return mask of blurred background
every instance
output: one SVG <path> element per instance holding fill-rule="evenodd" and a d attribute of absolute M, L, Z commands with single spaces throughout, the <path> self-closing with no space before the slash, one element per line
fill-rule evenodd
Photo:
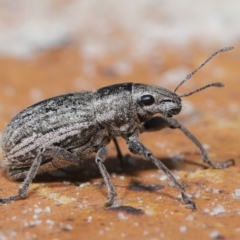
<path fill-rule="evenodd" d="M 145 57 L 154 53 L 155 49 L 165 45 L 178 48 L 182 48 L 187 46 L 192 43 L 200 43 L 208 47 L 213 44 L 223 45 L 234 44 L 239 41 L 240 35 L 239 23 L 240 19 L 239 11 L 240 7 L 240 2 L 236 0 L 224 1 L 218 0 L 206 1 L 208 0 L 196 1 L 184 0 L 180 2 L 176 0 L 169 1 L 159 0 L 152 0 L 114 1 L 104 0 L 100 1 L 94 0 L 69 0 L 61 1 L 51 0 L 33 1 L 27 2 L 23 0 L 13 1 L 5 0 L 1 0 L 0 19 L 0 52 L 2 56 L 23 58 L 32 57 L 36 54 L 44 50 L 48 50 L 72 44 L 76 44 L 80 55 L 88 60 L 96 59 L 107 55 L 120 53 L 124 51 L 127 57 Z"/>
<path fill-rule="evenodd" d="M 168 87 L 172 89 L 193 69 L 197 66 L 214 51 L 222 46 L 239 44 L 240 34 L 239 24 L 240 20 L 240 4 L 238 0 L 222 1 L 217 0 L 209 1 L 205 0 L 193 2 L 189 0 L 178 1 L 150 0 L 117 1 L 101 0 L 69 0 L 59 1 L 53 0 L 31 1 L 17 0 L 19 1 L 0 0 L 0 86 L 2 90 L 0 108 L 1 117 L 10 112 L 13 116 L 23 108 L 35 102 L 50 96 L 60 94 L 68 91 L 91 90 L 102 86 L 124 81 L 147 82 Z M 210 71 L 216 75 L 223 75 L 222 66 Z M 197 81 L 191 81 L 188 85 L 191 90 Z M 8 103 L 12 108 L 8 110 Z"/>
<path fill-rule="evenodd" d="M 86 90 L 93 91 L 101 87 L 122 82 L 138 82 L 158 85 L 172 90 L 194 69 L 219 48 L 230 45 L 236 49 L 217 56 L 178 90 L 179 95 L 209 83 L 219 81 L 227 86 L 222 89 L 209 89 L 183 100 L 183 109 L 178 119 L 198 137 L 214 161 L 222 161 L 229 158 L 235 158 L 237 166 L 226 170 L 215 171 L 211 169 L 203 170 L 202 158 L 194 145 L 180 132 L 166 129 L 160 133 L 152 133 L 141 135 L 141 140 L 163 161 L 172 163 L 172 169 L 176 177 L 186 184 L 188 192 L 193 195 L 199 207 L 196 213 L 184 208 L 176 198 L 178 193 L 151 164 L 132 157 L 124 171 L 119 165 L 114 147 L 110 145 L 110 153 L 111 159 L 106 161 L 106 166 L 110 173 L 117 191 L 120 205 L 130 206 L 142 210 L 143 215 L 137 216 L 127 212 L 107 211 L 103 208 L 107 190 L 101 184 L 101 177 L 93 159 L 89 163 L 88 174 L 77 173 L 78 182 L 87 181 L 86 188 L 76 188 L 73 181 L 51 180 L 32 184 L 29 198 L 6 206 L 1 206 L 1 216 L 0 239 L 68 239 L 73 233 L 76 239 L 152 239 L 240 239 L 239 215 L 240 211 L 239 192 L 239 146 L 240 106 L 239 102 L 240 30 L 240 0 L 197 0 L 193 1 L 189 0 L 124 0 L 118 1 L 100 0 L 0 0 L 0 133 L 8 122 L 21 110 L 39 101 L 53 96 L 70 92 Z M 164 186 L 163 193 L 135 192 L 128 189 L 133 177 L 143 184 L 152 186 L 160 183 Z M 0 197 L 14 194 L 20 184 L 11 182 L 4 177 L 4 170 L 0 168 Z M 129 153 L 125 143 L 119 139 L 124 155 Z"/>

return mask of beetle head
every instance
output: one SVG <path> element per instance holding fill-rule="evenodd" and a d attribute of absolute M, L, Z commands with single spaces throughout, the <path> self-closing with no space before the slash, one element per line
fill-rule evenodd
<path fill-rule="evenodd" d="M 181 98 L 176 94 L 168 90 L 161 87 L 151 85 L 141 84 L 134 84 L 133 87 L 133 99 L 137 106 L 137 113 L 140 120 L 141 121 L 145 121 L 154 115 L 154 114 L 159 113 L 163 114 L 166 117 L 171 117 L 175 115 L 179 114 L 182 108 L 181 102 Z"/>
<path fill-rule="evenodd" d="M 197 89 L 191 92 L 183 94 L 184 95 L 179 96 L 175 93 L 168 90 L 164 88 L 152 85 L 142 84 L 133 84 L 133 100 L 136 104 L 138 117 L 141 122 L 143 122 L 147 120 L 155 114 L 160 113 L 167 117 L 171 117 L 180 113 L 181 109 L 182 109 L 181 98 L 189 96 L 195 93 L 210 87 L 223 87 L 224 85 L 218 82 L 214 82 L 216 83 L 211 83 Z"/>

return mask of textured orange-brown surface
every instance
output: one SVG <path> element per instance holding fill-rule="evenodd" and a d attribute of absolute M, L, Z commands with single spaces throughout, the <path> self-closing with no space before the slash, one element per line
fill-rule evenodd
<path fill-rule="evenodd" d="M 110 145 L 110 155 L 106 165 L 118 194 L 117 198 L 120 209 L 104 209 L 107 194 L 93 157 L 87 161 L 84 170 L 68 169 L 54 174 L 41 176 L 32 184 L 27 199 L 0 206 L 0 239 L 117 239 L 240 239 L 240 197 L 235 190 L 240 189 L 240 153 L 239 149 L 240 135 L 240 89 L 239 84 L 240 46 L 236 46 L 235 50 L 216 57 L 210 64 L 206 66 L 187 83 L 179 89 L 179 93 L 184 93 L 210 82 L 221 81 L 227 86 L 222 89 L 209 89 L 185 99 L 184 111 L 177 117 L 204 145 L 213 161 L 222 161 L 229 158 L 234 158 L 237 164 L 229 169 L 215 170 L 205 167 L 197 148 L 178 130 L 167 130 L 142 135 L 141 139 L 155 155 L 166 164 L 186 187 L 187 192 L 192 195 L 199 209 L 195 212 L 186 209 L 178 198 L 178 192 L 154 165 L 135 156 L 127 157 L 123 166 L 118 162 L 113 144 Z M 126 59 L 132 69 L 119 74 L 114 68 L 119 56 L 113 56 L 90 63 L 86 63 L 79 57 L 77 49 L 73 47 L 43 53 L 34 59 L 18 60 L 4 58 L 0 58 L 0 129 L 2 130 L 14 115 L 26 107 L 42 99 L 71 91 L 92 90 L 111 84 L 130 81 L 155 84 L 159 84 L 158 77 L 178 66 L 194 69 L 217 48 L 202 50 L 194 46 L 183 51 L 158 50 L 161 54 L 161 61 L 157 60 L 157 50 L 155 57 L 138 62 L 132 59 Z M 0 169 L 0 197 L 15 194 L 21 183 L 8 180 L 4 174 L 4 169 Z M 162 81 L 162 85 L 173 90 L 177 84 Z M 124 155 L 128 154 L 126 144 L 119 138 Z M 180 82 L 186 75 L 178 77 Z"/>

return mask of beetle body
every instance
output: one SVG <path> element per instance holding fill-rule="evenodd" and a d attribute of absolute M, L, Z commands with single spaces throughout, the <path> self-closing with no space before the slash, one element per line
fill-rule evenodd
<path fill-rule="evenodd" d="M 165 99 L 170 99 L 169 94 L 171 94 L 173 98 L 178 99 L 177 95 L 160 87 L 149 85 L 129 83 L 114 85 L 100 89 L 95 92 L 79 92 L 67 94 L 47 99 L 31 106 L 16 115 L 9 123 L 3 133 L 2 138 L 2 147 L 5 165 L 8 167 L 8 174 L 11 179 L 24 179 L 32 163 L 36 156 L 37 151 L 41 148 L 51 146 L 57 146 L 63 148 L 79 157 L 79 162 L 93 152 L 95 152 L 102 146 L 108 144 L 113 137 L 121 136 L 126 139 L 140 130 L 142 122 L 147 119 L 160 110 L 155 106 L 144 106 L 141 102 L 141 97 L 147 95 L 155 95 L 154 99 L 161 101 Z M 72 164 L 71 162 L 53 158 L 44 155 L 38 173 L 42 173 Z"/>

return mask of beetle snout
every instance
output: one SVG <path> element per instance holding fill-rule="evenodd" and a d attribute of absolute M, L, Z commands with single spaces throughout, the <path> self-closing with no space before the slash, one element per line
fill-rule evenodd
<path fill-rule="evenodd" d="M 170 109 L 166 114 L 167 117 L 172 117 L 174 115 L 178 115 L 179 114 L 181 110 L 181 106 L 178 106 L 180 107 Z"/>
<path fill-rule="evenodd" d="M 167 117 L 172 117 L 174 115 L 178 115 L 181 111 L 182 107 L 181 102 L 178 101 L 176 102 L 171 101 L 173 102 L 169 103 L 168 104 L 166 107 L 165 112 L 164 110 L 163 115 L 165 115 Z"/>
<path fill-rule="evenodd" d="M 182 106 L 179 102 L 177 105 L 176 103 L 176 107 L 171 109 L 172 114 L 175 115 L 179 114 L 181 112 Z"/>

